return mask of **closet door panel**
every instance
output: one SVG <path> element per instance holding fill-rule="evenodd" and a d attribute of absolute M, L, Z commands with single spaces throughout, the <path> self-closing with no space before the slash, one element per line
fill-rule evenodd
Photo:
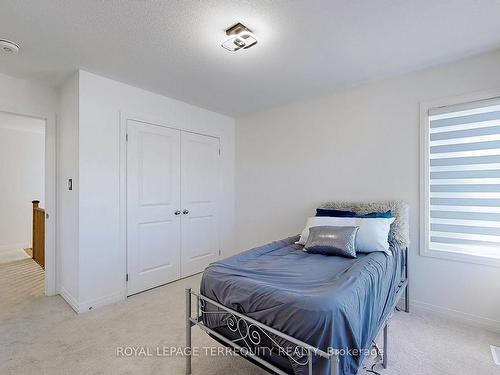
<path fill-rule="evenodd" d="M 219 189 L 219 139 L 213 137 L 184 132 L 181 132 L 181 191 L 182 223 L 181 227 L 182 239 L 182 250 L 181 273 L 183 277 L 203 271 L 208 264 L 218 259 L 219 253 L 219 241 L 217 215 L 217 200 Z"/>
<path fill-rule="evenodd" d="M 128 280 L 127 287 L 129 295 L 167 283 L 180 278 L 180 216 L 174 213 L 180 209 L 180 131 L 134 121 L 128 121 L 127 126 L 128 141 L 127 146 L 127 264 Z"/>

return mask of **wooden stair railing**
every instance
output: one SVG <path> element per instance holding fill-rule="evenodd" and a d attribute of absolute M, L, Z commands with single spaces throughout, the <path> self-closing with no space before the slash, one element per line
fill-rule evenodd
<path fill-rule="evenodd" d="M 39 207 L 40 201 L 36 200 L 32 200 L 33 208 L 33 229 L 32 242 L 33 258 L 43 269 L 45 262 L 45 210 Z"/>

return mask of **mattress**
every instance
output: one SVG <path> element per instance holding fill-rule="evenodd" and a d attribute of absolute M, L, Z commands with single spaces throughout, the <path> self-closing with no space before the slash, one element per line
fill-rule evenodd
<path fill-rule="evenodd" d="M 374 339 L 394 306 L 397 291 L 402 281 L 405 252 L 396 245 L 391 245 L 391 255 L 380 252 L 359 255 L 354 259 L 316 254 L 309 254 L 303 251 L 303 246 L 294 244 L 299 237 L 295 236 L 255 248 L 209 265 L 203 273 L 200 290 L 203 295 L 286 334 L 327 352 L 331 347 L 341 351 L 339 358 L 340 374 L 353 375 L 357 373 Z M 295 345 L 272 334 L 267 344 L 284 348 L 282 357 L 286 359 L 292 372 L 296 374 L 308 374 L 308 368 L 295 350 Z M 220 332 L 227 331 L 228 314 L 206 313 L 201 316 L 207 326 Z M 329 374 L 329 361 L 319 356 L 313 356 L 314 374 Z M 218 308 L 207 304 L 204 311 L 212 312 Z"/>

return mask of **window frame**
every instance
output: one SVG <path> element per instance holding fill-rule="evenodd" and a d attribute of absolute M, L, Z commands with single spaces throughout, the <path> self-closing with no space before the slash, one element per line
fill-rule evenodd
<path fill-rule="evenodd" d="M 421 256 L 464 262 L 490 266 L 495 267 L 500 267 L 500 258 L 441 250 L 436 250 L 430 249 L 430 225 L 429 221 L 430 217 L 430 202 L 429 198 L 430 184 L 429 164 L 430 156 L 429 134 L 430 128 L 429 110 L 433 108 L 448 106 L 464 103 L 483 100 L 500 97 L 500 89 L 483 91 L 437 99 L 420 103 L 420 152 L 419 156 L 420 168 L 419 173 L 420 181 L 419 194 L 420 232 L 419 239 L 420 241 L 419 252 Z"/>

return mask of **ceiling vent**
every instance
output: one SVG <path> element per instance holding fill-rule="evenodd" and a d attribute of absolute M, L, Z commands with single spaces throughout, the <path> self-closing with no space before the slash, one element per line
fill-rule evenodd
<path fill-rule="evenodd" d="M 2 39 L 0 39 L 0 50 L 6 54 L 16 54 L 19 52 L 20 48 L 20 46 L 16 43 L 8 40 Z"/>

